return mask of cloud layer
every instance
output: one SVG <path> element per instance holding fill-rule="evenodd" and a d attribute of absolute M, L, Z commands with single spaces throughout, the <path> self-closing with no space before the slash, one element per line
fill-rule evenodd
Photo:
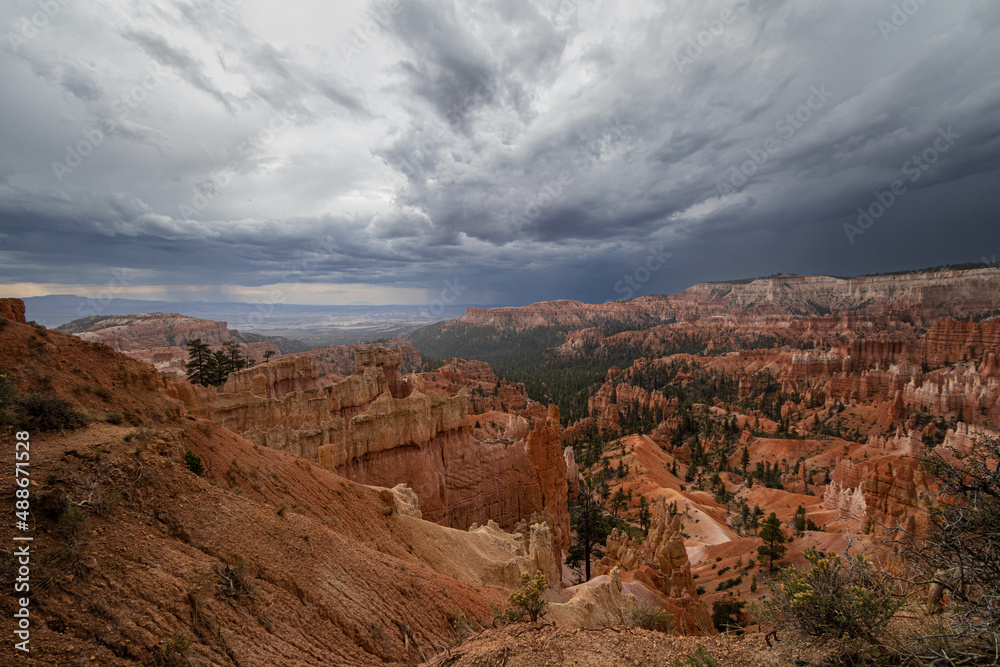
<path fill-rule="evenodd" d="M 9 28 L 0 50 L 0 224 L 0 282 L 23 290 L 24 284 L 99 285 L 128 274 L 136 291 L 156 295 L 156 285 L 221 285 L 233 288 L 310 283 L 309 295 L 337 294 L 336 285 L 365 285 L 370 294 L 435 298 L 448 280 L 463 285 L 460 302 L 523 303 L 552 297 L 603 301 L 645 293 L 678 291 L 695 282 L 783 272 L 849 274 L 993 258 L 1000 244 L 995 221 L 1000 199 L 1000 6 L 989 0 L 862 2 L 747 0 L 673 2 L 393 0 L 371 4 L 229 0 L 193 2 L 18 0 L 0 8 L 0 25 Z M 661 268 L 641 271 L 653 252 Z"/>

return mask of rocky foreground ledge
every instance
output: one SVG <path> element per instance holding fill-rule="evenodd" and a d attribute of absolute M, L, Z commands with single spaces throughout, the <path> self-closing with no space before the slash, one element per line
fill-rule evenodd
<path fill-rule="evenodd" d="M 498 629 L 489 629 L 468 639 L 460 645 L 438 655 L 424 663 L 421 667 L 478 667 L 488 665 L 503 665 L 507 667 L 524 667 L 585 665 L 589 667 L 636 667 L 682 665 L 718 665 L 722 667 L 795 667 L 822 666 L 833 650 L 833 644 L 821 644 L 808 638 L 782 634 L 782 640 L 768 648 L 763 633 L 723 634 L 706 637 L 679 637 L 631 627 L 616 627 L 597 630 L 585 629 L 568 630 L 540 624 L 518 624 Z"/>

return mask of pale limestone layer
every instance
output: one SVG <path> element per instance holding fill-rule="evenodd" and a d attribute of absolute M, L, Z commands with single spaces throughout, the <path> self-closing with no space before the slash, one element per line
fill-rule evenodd
<path fill-rule="evenodd" d="M 652 567 L 660 573 L 662 591 L 667 597 L 674 598 L 696 597 L 696 589 L 682 535 L 681 515 L 672 516 L 667 508 L 665 498 L 661 496 L 651 505 L 651 524 L 646 540 L 640 545 L 631 538 L 615 529 L 608 538 L 606 546 L 606 566 L 618 566 L 627 571 L 634 571 L 647 566 Z"/>
<path fill-rule="evenodd" d="M 515 589 L 519 586 L 521 574 L 533 575 L 540 569 L 553 589 L 551 593 L 555 598 L 561 600 L 556 591 L 559 586 L 558 575 L 553 568 L 558 558 L 549 528 L 545 523 L 532 524 L 526 533 L 505 531 L 493 520 L 482 526 L 474 525 L 467 531 L 430 524 L 406 513 L 409 501 L 401 497 L 397 487 L 383 492 L 386 499 L 400 516 L 397 520 L 403 536 L 411 546 L 413 556 L 436 571 L 464 582 Z"/>
<path fill-rule="evenodd" d="M 599 628 L 625 624 L 631 621 L 637 606 L 635 597 L 623 590 L 620 569 L 616 567 L 607 575 L 575 588 L 573 595 L 568 602 L 548 605 L 547 619 L 551 619 L 558 627 L 575 628 Z"/>
<path fill-rule="evenodd" d="M 468 308 L 462 319 L 444 324 L 446 328 L 466 325 L 491 327 L 500 330 L 528 330 L 541 327 L 556 327 L 580 330 L 601 326 L 609 319 L 655 323 L 659 320 L 692 321 L 703 318 L 731 318 L 743 320 L 775 314 L 808 315 L 833 312 L 846 321 L 859 317 L 871 318 L 890 313 L 912 315 L 914 324 L 923 327 L 942 317 L 965 319 L 972 313 L 993 311 L 997 306 L 997 295 L 1000 291 L 1000 269 L 992 268 L 969 270 L 949 270 L 845 279 L 823 276 L 781 276 L 757 279 L 745 284 L 721 283 L 700 283 L 676 295 L 638 297 L 634 299 L 603 304 L 589 304 L 567 300 L 546 301 L 525 306 L 484 309 Z"/>
<path fill-rule="evenodd" d="M 279 360 L 258 365 L 251 368 L 235 371 L 230 374 L 225 382 L 219 389 L 219 393 L 230 394 L 250 393 L 256 396 L 279 399 L 293 391 L 302 391 L 319 388 L 320 384 L 317 379 L 317 363 L 315 358 L 307 357 L 299 357 Z"/>

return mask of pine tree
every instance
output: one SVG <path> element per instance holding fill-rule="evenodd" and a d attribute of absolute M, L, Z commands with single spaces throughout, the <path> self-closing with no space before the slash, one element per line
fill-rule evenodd
<path fill-rule="evenodd" d="M 651 521 L 651 512 L 645 496 L 641 496 L 638 505 L 638 519 L 641 529 L 648 534 Z"/>
<path fill-rule="evenodd" d="M 228 364 L 230 372 L 243 369 L 249 365 L 249 361 L 244 357 L 238 343 L 234 341 L 228 341 L 223 344 L 223 348 L 229 358 Z"/>
<path fill-rule="evenodd" d="M 222 350 L 217 350 L 212 353 L 211 375 L 212 377 L 211 383 L 219 387 L 225 382 L 231 369 L 229 356 Z"/>
<path fill-rule="evenodd" d="M 750 457 L 748 447 L 744 446 L 742 453 L 741 461 L 741 465 L 744 475 L 750 462 Z"/>
<path fill-rule="evenodd" d="M 189 360 L 186 366 L 187 378 L 192 383 L 207 386 L 211 383 L 211 367 L 212 354 L 208 345 L 202 342 L 201 339 L 193 339 L 186 343 L 189 353 Z"/>
<path fill-rule="evenodd" d="M 624 508 L 627 502 L 627 497 L 623 490 L 619 488 L 612 497 L 611 504 L 612 514 L 617 518 L 619 511 Z"/>
<path fill-rule="evenodd" d="M 805 508 L 800 505 L 795 512 L 794 521 L 795 530 L 799 533 L 801 533 L 806 530 L 806 516 L 807 512 Z"/>
<path fill-rule="evenodd" d="M 759 535 L 764 542 L 758 549 L 758 553 L 762 562 L 766 560 L 768 564 L 769 571 L 773 572 L 775 563 L 782 558 L 786 550 L 784 545 L 785 537 L 781 529 L 781 523 L 776 514 L 772 512 L 765 521 L 760 531 Z"/>
<path fill-rule="evenodd" d="M 759 520 L 763 513 L 759 505 L 755 505 L 755 506 L 748 523 L 748 527 L 753 529 L 756 535 L 759 525 Z"/>
<path fill-rule="evenodd" d="M 599 502 L 595 497 L 588 481 L 581 484 L 579 499 L 579 511 L 576 528 L 577 540 L 582 548 L 583 554 L 578 554 L 584 562 L 585 570 L 585 580 L 589 581 L 591 576 L 591 561 L 594 545 L 602 543 L 608 534 L 602 528 L 602 520 L 603 510 Z M 571 548 L 570 552 L 579 551 L 579 548 Z M 570 564 L 570 557 L 567 557 L 567 564 Z"/>

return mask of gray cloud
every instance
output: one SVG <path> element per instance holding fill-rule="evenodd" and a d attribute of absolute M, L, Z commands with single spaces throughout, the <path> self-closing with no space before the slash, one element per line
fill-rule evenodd
<path fill-rule="evenodd" d="M 138 46 L 155 61 L 164 66 L 171 68 L 182 78 L 195 88 L 202 91 L 217 101 L 231 114 L 235 113 L 237 100 L 233 100 L 216 86 L 204 72 L 204 67 L 202 63 L 184 50 L 171 46 L 163 36 L 147 32 L 127 32 L 123 35 Z"/>
<path fill-rule="evenodd" d="M 0 245 L 3 282 L 103 283 L 112 269 L 126 267 L 147 284 L 268 284 L 284 280 L 435 289 L 456 276 L 469 285 L 462 300 L 520 303 L 557 296 L 602 301 L 625 296 L 615 286 L 659 247 L 670 260 L 635 293 L 679 290 L 696 281 L 785 272 L 849 274 L 978 259 L 1000 251 L 994 213 L 1000 204 L 1000 72 L 1000 7 L 987 0 L 963 0 L 948 4 L 717 0 L 700 3 L 608 3 L 589 0 L 501 1 L 414 0 L 313 9 L 218 2 L 140 3 L 128 14 L 76 5 L 0 63 L 0 85 L 17 93 L 0 101 Z M 846 231 L 897 180 L 906 190 L 860 235 Z M 96 127 L 104 138 L 60 181 L 51 163 L 65 162 Z M 940 131 L 956 138 L 927 168 L 913 172 L 913 158 L 933 149 Z M 149 67 L 166 72 L 144 89 Z M 6 8 L 0 18 L 15 27 L 19 17 Z M 910 14 L 894 14 L 894 5 L 918 8 Z"/>

